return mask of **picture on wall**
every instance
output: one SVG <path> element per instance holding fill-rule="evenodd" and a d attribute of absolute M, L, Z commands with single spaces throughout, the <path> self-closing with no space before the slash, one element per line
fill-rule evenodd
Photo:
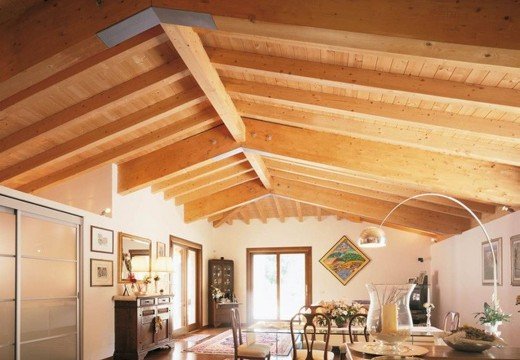
<path fill-rule="evenodd" d="M 482 244 L 482 285 L 493 285 L 493 255 L 488 241 L 484 241 Z M 497 281 L 498 285 L 502 285 L 502 238 L 497 238 L 491 240 L 497 263 Z"/>
<path fill-rule="evenodd" d="M 90 287 L 107 287 L 113 286 L 113 260 L 91 259 L 90 264 L 91 277 L 90 278 Z"/>
<path fill-rule="evenodd" d="M 114 254 L 114 234 L 113 230 L 106 229 L 94 226 L 91 226 L 91 252 L 97 252 L 110 254 Z"/>
<path fill-rule="evenodd" d="M 328 270 L 344 285 L 345 285 L 364 267 L 370 262 L 370 259 L 352 242 L 345 235 L 320 259 L 320 263 Z"/>
<path fill-rule="evenodd" d="M 165 257 L 166 255 L 166 245 L 165 243 L 157 242 L 157 257 Z"/>
<path fill-rule="evenodd" d="M 511 244 L 511 285 L 516 286 L 520 286 L 520 234 L 514 236 L 510 238 Z"/>

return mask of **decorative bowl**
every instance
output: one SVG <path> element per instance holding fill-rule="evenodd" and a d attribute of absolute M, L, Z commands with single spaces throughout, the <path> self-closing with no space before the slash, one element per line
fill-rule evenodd
<path fill-rule="evenodd" d="M 447 345 L 456 350 L 466 352 L 479 352 L 479 353 L 491 348 L 493 346 L 491 343 L 487 342 L 483 342 L 479 343 L 475 342 L 470 343 L 464 342 L 459 342 L 455 343 L 448 340 L 449 339 L 444 339 L 444 341 Z"/>

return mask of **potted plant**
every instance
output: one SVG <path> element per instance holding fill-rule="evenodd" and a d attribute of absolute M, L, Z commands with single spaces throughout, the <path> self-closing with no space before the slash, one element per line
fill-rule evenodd
<path fill-rule="evenodd" d="M 503 313 L 500 307 L 491 307 L 486 301 L 484 304 L 484 311 L 475 314 L 475 318 L 478 318 L 478 322 L 484 326 L 487 333 L 499 337 L 500 335 L 498 328 L 504 322 L 510 321 L 511 315 L 509 314 Z"/>
<path fill-rule="evenodd" d="M 338 327 L 345 327 L 349 321 L 350 317 L 359 313 L 366 313 L 366 311 L 359 303 L 353 303 L 351 306 L 343 301 L 323 301 L 319 303 L 320 307 L 324 308 L 330 319 L 334 321 Z"/>

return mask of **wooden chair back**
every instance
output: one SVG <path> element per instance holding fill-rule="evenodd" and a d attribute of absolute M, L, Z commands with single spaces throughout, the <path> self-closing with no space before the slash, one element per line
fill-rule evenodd
<path fill-rule="evenodd" d="M 360 322 L 364 320 L 364 324 L 363 334 L 365 339 L 365 343 L 369 341 L 369 336 L 367 330 L 367 315 L 365 314 L 357 314 L 350 317 L 348 325 L 348 329 L 350 342 L 351 344 L 355 342 L 357 335 L 354 335 L 352 329 L 353 325 L 357 322 Z"/>
<path fill-rule="evenodd" d="M 305 360 L 321 360 L 319 359 L 313 359 L 312 355 L 315 341 L 318 333 L 316 324 L 319 322 L 323 324 L 327 331 L 323 335 L 323 341 L 325 344 L 324 348 L 329 349 L 329 343 L 331 327 L 331 320 L 326 314 L 314 312 L 315 313 L 299 313 L 294 316 L 293 317 L 290 322 L 290 329 L 293 348 L 293 360 L 296 360 L 297 354 L 297 336 L 300 334 L 295 332 L 295 324 L 299 325 L 303 322 L 302 342 L 304 345 L 304 349 L 299 350 L 307 352 Z M 328 351 L 323 351 L 324 356 L 323 360 L 327 360 Z"/>
<path fill-rule="evenodd" d="M 234 348 L 235 360 L 238 356 L 238 346 L 243 344 L 241 328 L 240 316 L 239 312 L 237 308 L 233 308 L 232 310 L 231 308 L 231 321 L 233 337 Z"/>
<path fill-rule="evenodd" d="M 459 327 L 460 319 L 460 313 L 451 311 L 446 314 L 446 315 L 444 319 L 444 325 L 443 330 L 446 332 L 456 331 Z"/>

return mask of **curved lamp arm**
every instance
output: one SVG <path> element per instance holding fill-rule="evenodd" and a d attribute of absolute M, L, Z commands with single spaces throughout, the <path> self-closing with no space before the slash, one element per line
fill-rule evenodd
<path fill-rule="evenodd" d="M 489 244 L 492 255 L 493 261 L 493 285 L 492 304 L 495 309 L 499 307 L 497 287 L 497 262 L 495 252 L 492 245 L 490 237 L 486 229 L 478 217 L 474 213 L 473 211 L 460 201 L 452 197 L 446 195 L 435 193 L 423 193 L 408 198 L 402 201 L 393 208 L 386 216 L 381 223 L 379 227 L 381 228 L 384 223 L 395 210 L 402 205 L 407 202 L 411 200 L 423 197 L 431 196 L 444 198 L 456 203 L 466 210 L 476 221 L 480 227 L 483 231 Z"/>

